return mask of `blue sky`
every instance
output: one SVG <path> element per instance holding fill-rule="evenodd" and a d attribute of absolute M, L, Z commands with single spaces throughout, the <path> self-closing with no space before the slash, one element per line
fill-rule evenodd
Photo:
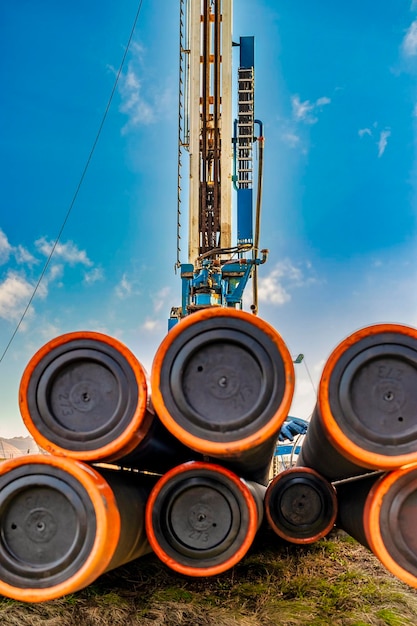
<path fill-rule="evenodd" d="M 305 353 L 305 362 L 296 366 L 297 385 L 292 414 L 307 418 L 315 404 L 315 390 L 326 358 L 342 339 L 360 327 L 379 322 L 394 322 L 417 326 L 417 158 L 417 2 L 408 0 L 379 3 L 369 0 L 341 3 L 328 0 L 234 0 L 234 37 L 254 34 L 256 50 L 256 117 L 264 121 L 266 141 L 261 246 L 270 249 L 269 261 L 260 270 L 260 315 L 277 327 L 293 355 Z M 179 3 L 174 0 L 143 0 L 134 38 L 94 155 L 49 267 L 23 323 L 0 364 L 0 436 L 26 435 L 18 409 L 18 387 L 25 365 L 38 348 L 61 333 L 84 329 L 104 332 L 123 340 L 150 371 L 153 356 L 166 331 L 170 307 L 180 303 L 180 280 L 173 269 L 176 258 L 178 24 Z M 73 198 L 107 104 L 137 9 L 138 0 L 97 0 L 64 2 L 23 0 L 0 3 L 0 65 L 2 92 L 0 111 L 0 353 L 4 351 L 29 300 Z"/>

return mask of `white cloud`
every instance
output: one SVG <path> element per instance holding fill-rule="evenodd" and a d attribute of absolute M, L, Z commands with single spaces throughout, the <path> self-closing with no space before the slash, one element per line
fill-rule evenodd
<path fill-rule="evenodd" d="M 331 103 L 331 99 L 325 96 L 319 98 L 314 102 L 310 102 L 310 100 L 300 101 L 299 95 L 296 94 L 291 97 L 292 109 L 293 116 L 296 121 L 301 121 L 308 124 L 314 124 L 318 122 L 317 112 L 322 109 L 322 107 Z"/>
<path fill-rule="evenodd" d="M 153 298 L 154 304 L 153 308 L 155 313 L 159 312 L 164 308 L 169 307 L 168 297 L 171 292 L 171 288 L 167 286 L 159 290 L 156 296 Z"/>
<path fill-rule="evenodd" d="M 260 302 L 267 302 L 281 306 L 291 300 L 291 296 L 290 295 L 279 281 L 279 277 L 273 272 L 268 277 L 264 278 L 259 282 L 258 291 L 258 298 Z"/>
<path fill-rule="evenodd" d="M 18 245 L 17 247 L 13 249 L 16 260 L 18 264 L 26 264 L 31 266 L 39 262 L 31 253 L 22 246 Z"/>
<path fill-rule="evenodd" d="M 64 268 L 62 264 L 50 264 L 49 269 L 48 276 L 49 280 L 55 280 L 62 277 L 64 272 Z"/>
<path fill-rule="evenodd" d="M 378 158 L 382 157 L 384 153 L 388 143 L 388 139 L 391 135 L 391 131 L 389 128 L 385 128 L 385 129 L 379 132 L 379 138 L 377 143 L 378 151 Z M 366 128 L 359 129 L 358 134 L 361 139 L 365 136 L 369 136 L 372 137 L 374 134 L 372 129 L 368 127 L 364 127 Z M 378 126 L 378 123 L 376 122 L 372 125 L 375 130 Z M 415 109 L 417 112 L 417 104 Z"/>
<path fill-rule="evenodd" d="M 171 301 L 172 289 L 168 286 L 160 288 L 155 296 L 152 297 L 153 305 L 153 317 L 147 317 L 141 326 L 141 330 L 151 333 L 159 332 L 166 330 L 168 322 L 168 316 L 167 312 L 170 310 L 172 302 Z M 157 316 L 162 312 L 164 312 L 162 320 Z"/>
<path fill-rule="evenodd" d="M 126 273 L 124 273 L 118 284 L 115 286 L 114 291 L 117 297 L 121 299 L 125 299 L 129 297 L 137 296 L 141 296 L 142 294 L 141 284 L 135 275 L 133 279 Z"/>
<path fill-rule="evenodd" d="M 142 64 L 144 63 L 145 58 L 146 54 L 146 50 L 144 46 L 140 43 L 137 41 L 135 41 L 131 43 L 130 48 L 130 52 L 131 52 L 134 59 Z"/>
<path fill-rule="evenodd" d="M 167 85 L 163 85 L 160 79 L 156 82 L 151 83 L 149 75 L 149 68 L 146 64 L 146 52 L 140 44 L 134 42 L 131 46 L 131 58 L 127 66 L 127 70 L 120 75 L 118 86 L 121 102 L 118 110 L 127 116 L 128 120 L 121 130 L 121 134 L 125 135 L 131 130 L 143 125 L 147 125 L 157 122 L 162 115 L 171 114 L 176 97 Z"/>
<path fill-rule="evenodd" d="M 408 29 L 402 43 L 402 47 L 405 55 L 408 56 L 417 56 L 417 20 L 414 20 Z"/>
<path fill-rule="evenodd" d="M 147 318 L 143 324 L 141 328 L 146 331 L 151 332 L 158 331 L 161 329 L 162 325 L 160 321 L 160 320 L 155 319 Z"/>
<path fill-rule="evenodd" d="M 129 69 L 124 79 L 124 86 L 129 92 L 133 92 L 133 93 L 139 90 L 140 88 L 140 83 L 139 79 L 131 69 Z"/>
<path fill-rule="evenodd" d="M 11 271 L 9 271 L 7 276 L 0 285 L 0 317 L 8 321 L 17 321 L 22 314 L 33 292 L 34 287 L 25 277 Z"/>
<path fill-rule="evenodd" d="M 305 277 L 301 268 L 293 264 L 290 259 L 284 259 L 278 263 L 268 276 L 259 279 L 258 292 L 258 298 L 260 302 L 269 303 L 281 306 L 291 300 L 291 292 L 294 288 L 298 288 L 309 284 L 316 281 L 312 276 Z M 311 264 L 307 263 L 305 268 L 311 272 Z"/>
<path fill-rule="evenodd" d="M 384 153 L 388 142 L 388 136 L 389 138 L 391 134 L 391 130 L 386 129 L 382 131 L 381 130 L 380 137 L 378 143 L 378 155 L 379 159 Z"/>
<path fill-rule="evenodd" d="M 287 132 L 282 135 L 282 140 L 288 145 L 292 148 L 293 148 L 297 147 L 300 143 L 301 139 L 300 138 L 297 134 L 291 132 Z"/>
<path fill-rule="evenodd" d="M 43 279 L 47 281 L 47 282 L 51 282 L 62 278 L 64 273 L 64 266 L 61 264 L 55 263 L 50 265 L 48 269 L 48 273 L 46 278 Z M 58 285 L 62 287 L 62 283 Z"/>
<path fill-rule="evenodd" d="M 12 254 L 15 257 L 16 261 L 19 265 L 27 264 L 29 265 L 33 265 L 39 262 L 28 250 L 21 245 L 14 247 L 10 244 L 7 237 L 5 233 L 0 229 L 0 264 L 4 264 L 8 262 Z"/>
<path fill-rule="evenodd" d="M 3 264 L 7 262 L 9 258 L 12 248 L 4 232 L 0 229 L 0 264 Z"/>
<path fill-rule="evenodd" d="M 89 285 L 102 280 L 104 279 L 104 274 L 102 268 L 98 267 L 94 268 L 90 271 L 85 273 L 84 278 L 84 283 L 89 284 Z"/>
<path fill-rule="evenodd" d="M 302 120 L 302 121 L 306 120 L 310 112 L 314 109 L 314 105 L 311 104 L 309 100 L 301 102 L 298 95 L 294 95 L 291 99 L 293 115 L 296 120 Z"/>
<path fill-rule="evenodd" d="M 128 121 L 122 130 L 122 134 L 126 134 L 131 127 L 136 127 L 143 124 L 146 125 L 155 122 L 155 113 L 151 104 L 146 101 L 142 94 L 142 83 L 138 75 L 129 63 L 127 74 L 121 77 L 120 82 L 119 90 L 122 98 L 122 102 L 120 106 L 120 111 L 128 116 Z"/>
<path fill-rule="evenodd" d="M 118 298 L 123 299 L 124 299 L 132 295 L 133 291 L 133 286 L 131 282 L 130 282 L 127 277 L 124 273 L 121 280 L 115 289 L 115 292 Z"/>
<path fill-rule="evenodd" d="M 80 264 L 89 268 L 93 265 L 85 251 L 79 249 L 72 241 L 65 243 L 58 243 L 54 251 L 53 259 L 60 260 L 50 264 L 39 285 L 35 279 L 28 278 L 24 272 L 14 270 L 9 267 L 7 273 L 0 283 L 0 318 L 10 321 L 18 321 L 25 310 L 36 288 L 36 298 L 44 299 L 48 296 L 49 285 L 53 282 L 57 283 L 63 277 L 65 262 L 71 265 Z M 11 252 L 19 265 L 27 265 L 32 266 L 40 262 L 26 249 L 20 245 L 16 247 L 10 246 L 4 233 L 0 230 L 0 254 L 4 260 L 9 260 Z M 35 246 L 40 253 L 49 258 L 54 245 L 44 237 L 35 242 Z M 25 315 L 33 316 L 34 310 L 31 305 Z M 93 268 L 90 272 L 93 276 L 95 271 Z M 58 286 L 63 286 L 61 282 Z"/>
<path fill-rule="evenodd" d="M 71 265 L 80 264 L 90 267 L 93 265 L 92 261 L 89 259 L 85 250 L 81 250 L 71 241 L 64 243 L 58 242 L 53 252 L 54 258 L 60 258 Z M 38 250 L 47 257 L 49 257 L 53 249 L 53 241 L 47 241 L 45 237 L 43 237 L 34 242 Z"/>
<path fill-rule="evenodd" d="M 48 342 L 51 338 L 58 337 L 62 332 L 61 328 L 58 325 L 48 321 L 46 323 L 44 320 L 38 331 L 43 339 Z"/>
<path fill-rule="evenodd" d="M 317 107 L 321 107 L 331 103 L 331 99 L 327 97 L 323 96 L 325 97 L 318 98 L 316 101 L 315 106 Z"/>

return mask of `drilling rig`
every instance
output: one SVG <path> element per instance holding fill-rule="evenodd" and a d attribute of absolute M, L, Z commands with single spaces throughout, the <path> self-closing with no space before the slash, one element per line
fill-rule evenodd
<path fill-rule="evenodd" d="M 171 310 L 169 330 L 155 353 L 150 379 L 134 354 L 117 339 L 94 331 L 76 331 L 53 338 L 33 355 L 23 373 L 19 389 L 19 407 L 25 424 L 45 455 L 29 455 L 0 463 L 0 594 L 18 601 L 33 602 L 52 600 L 90 585 L 104 573 L 153 550 L 163 563 L 185 576 L 202 577 L 218 575 L 235 566 L 246 555 L 265 516 L 273 532 L 289 543 L 309 544 L 327 535 L 336 524 L 372 550 L 391 573 L 417 589 L 417 544 L 415 537 L 417 490 L 417 329 L 396 324 L 377 324 L 357 331 L 337 346 L 325 364 L 310 425 L 289 415 L 295 384 L 293 359 L 280 333 L 257 314 L 257 268 L 266 261 L 267 251 L 259 249 L 263 151 L 263 127 L 254 115 L 254 38 L 242 36 L 236 45 L 232 40 L 232 0 L 180 0 L 180 91 L 179 95 L 177 268 L 182 274 L 182 305 Z M 306 433 L 295 465 L 270 480 L 270 466 L 278 442 Z M 181 262 L 181 200 L 184 154 L 189 153 L 188 262 Z M 232 121 L 232 47 L 239 47 L 237 78 L 237 117 Z M 250 278 L 253 284 L 252 313 L 243 310 L 243 292 Z M 232 189 L 236 190 L 236 228 L 232 228 Z"/>
<path fill-rule="evenodd" d="M 229 307 L 241 309 L 244 289 L 252 277 L 253 291 L 251 309 L 254 314 L 258 312 L 257 289 L 257 268 L 267 260 L 267 250 L 259 250 L 264 136 L 262 123 L 254 117 L 254 37 L 240 37 L 239 42 L 234 44 L 232 37 L 232 0 L 180 0 L 178 165 L 177 244 L 176 269 L 180 270 L 182 282 L 182 306 L 172 308 L 169 321 L 169 328 L 191 313 L 203 308 L 214 307 Z M 181 262 L 183 173 L 183 162 L 188 152 L 188 168 L 188 262 Z M 239 64 L 237 72 L 237 114 L 234 120 L 232 113 L 232 50 L 239 47 Z M 236 223 L 232 219 L 232 190 L 237 194 Z"/>

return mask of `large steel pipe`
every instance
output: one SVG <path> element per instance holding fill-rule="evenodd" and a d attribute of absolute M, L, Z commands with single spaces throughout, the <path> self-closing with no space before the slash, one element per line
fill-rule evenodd
<path fill-rule="evenodd" d="M 239 310 L 223 308 L 208 308 L 192 314 L 175 326 L 166 336 L 156 353 L 153 364 L 151 378 L 155 411 L 168 430 L 188 447 L 211 458 L 220 459 L 246 478 L 265 482 L 274 449 L 275 439 L 288 413 L 294 391 L 294 373 L 292 359 L 282 338 L 269 324 L 257 317 Z"/>
<path fill-rule="evenodd" d="M 298 465 L 311 467 L 330 480 L 337 480 L 364 473 L 371 470 L 389 470 L 417 461 L 417 329 L 395 324 L 380 324 L 364 328 L 354 333 L 337 346 L 325 364 L 319 387 L 317 403 L 298 460 Z"/>
<path fill-rule="evenodd" d="M 229 569 L 241 560 L 251 546 L 262 518 L 264 487 L 260 485 L 246 482 L 224 467 L 204 462 L 195 461 L 180 465 L 166 473 L 157 483 L 150 494 L 146 509 L 146 528 L 149 541 L 154 551 L 161 560 L 172 569 L 183 574 L 194 577 L 215 575 Z"/>
<path fill-rule="evenodd" d="M 328 534 L 334 526 L 337 513 L 337 504 L 336 491 L 333 485 L 311 468 L 293 467 L 278 474 L 268 486 L 265 496 L 265 513 L 270 526 L 278 536 L 289 542 L 299 544 L 307 544 L 315 542 Z"/>
<path fill-rule="evenodd" d="M 116 339 L 100 333 L 85 331 L 63 334 L 46 343 L 30 360 L 22 376 L 19 393 L 20 410 L 26 426 L 40 447 L 53 454 L 66 456 L 89 462 L 103 461 L 162 472 L 178 463 L 178 456 L 182 461 L 192 458 L 191 451 L 187 450 L 156 420 L 151 406 L 146 373 L 142 365 L 125 345 Z"/>
<path fill-rule="evenodd" d="M 401 580 L 413 587 L 417 588 L 417 536 L 416 532 L 417 518 L 417 465 L 413 464 L 381 475 L 375 474 L 336 484 L 339 506 L 337 524 L 361 543 L 369 548 L 387 569 Z"/>
<path fill-rule="evenodd" d="M 150 490 L 147 478 L 140 479 L 138 474 L 122 477 L 120 471 L 101 472 L 79 461 L 46 455 L 32 455 L 4 462 L 0 466 L 0 593 L 5 596 L 27 602 L 40 602 L 57 598 L 87 586 L 103 573 L 150 551 L 144 527 L 144 515 L 146 500 Z"/>

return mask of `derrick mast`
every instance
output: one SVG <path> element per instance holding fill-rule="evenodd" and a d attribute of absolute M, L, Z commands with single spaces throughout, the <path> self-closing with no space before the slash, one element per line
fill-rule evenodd
<path fill-rule="evenodd" d="M 190 167 L 189 190 L 189 234 L 188 261 L 198 266 L 203 255 L 219 248 L 229 248 L 231 244 L 231 176 L 232 156 L 231 152 L 232 120 L 231 92 L 232 76 L 232 0 L 192 0 L 188 2 L 190 27 L 189 138 Z M 222 137 L 227 138 L 222 145 Z"/>
<path fill-rule="evenodd" d="M 257 238 L 260 220 L 256 219 L 257 230 L 253 236 L 253 201 L 252 197 L 253 175 L 253 143 L 263 137 L 255 137 L 254 126 L 258 123 L 262 133 L 262 125 L 254 119 L 254 98 L 253 37 L 241 37 L 239 45 L 232 42 L 232 0 L 180 0 L 180 58 L 179 113 L 177 267 L 181 269 L 182 287 L 182 305 L 171 310 L 170 326 L 193 311 L 210 306 L 227 306 L 241 309 L 243 292 L 249 277 L 255 277 L 257 265 L 266 261 L 266 251 L 258 259 Z M 189 155 L 188 202 L 188 258 L 186 264 L 180 261 L 181 250 L 183 161 L 186 151 Z M 238 73 L 238 118 L 233 122 L 232 112 L 232 47 L 240 45 L 240 65 Z M 232 245 L 232 187 L 237 191 L 237 245 Z M 257 216 L 260 207 L 261 169 L 258 168 Z M 252 311 L 257 312 L 255 292 Z M 259 141 L 260 151 L 264 141 Z"/>

